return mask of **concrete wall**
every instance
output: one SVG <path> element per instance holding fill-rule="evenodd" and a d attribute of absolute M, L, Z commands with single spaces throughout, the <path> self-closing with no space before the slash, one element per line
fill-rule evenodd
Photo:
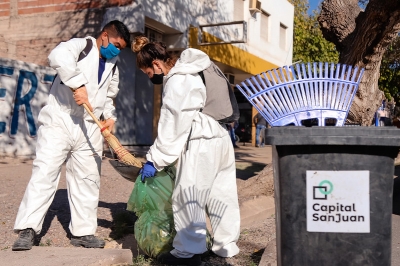
<path fill-rule="evenodd" d="M 249 10 L 249 0 L 118 0 L 107 1 L 97 0 L 82 1 L 52 0 L 5 0 L 0 3 L 0 58 L 8 58 L 1 61 L 6 67 L 15 70 L 3 70 L 0 79 L 0 88 L 7 88 L 0 91 L 1 104 L 9 107 L 0 109 L 0 156 L 4 154 L 24 155 L 34 152 L 35 133 L 37 114 L 46 101 L 49 84 L 41 82 L 43 73 L 47 71 L 54 74 L 53 70 L 40 66 L 47 66 L 47 56 L 58 43 L 75 37 L 96 36 L 104 25 L 111 20 L 119 19 L 127 25 L 132 34 L 143 33 L 146 26 L 155 29 L 163 34 L 163 40 L 170 49 L 179 51 L 189 47 L 197 47 L 200 34 L 196 38 L 196 44 L 191 43 L 191 29 L 198 29 L 199 25 L 244 20 L 247 24 L 247 43 L 227 45 L 203 46 L 202 50 L 210 53 L 210 57 L 227 73 L 234 73 L 236 84 L 253 75 L 274 67 L 291 64 L 292 56 L 293 14 L 293 6 L 285 0 L 261 0 L 261 9 L 269 14 L 268 26 L 262 23 L 261 13 Z M 143 73 L 136 68 L 136 57 L 128 48 L 121 52 L 118 62 L 120 73 L 120 92 L 115 101 L 119 120 L 116 125 L 116 135 L 123 145 L 151 145 L 156 134 L 157 114 L 159 110 L 162 88 L 155 87 Z M 30 98 L 31 116 L 25 114 L 25 105 L 18 106 L 20 113 L 13 115 L 19 77 L 24 77 L 26 68 L 35 74 L 38 84 L 34 95 L 28 94 Z M 211 28 L 205 30 L 214 37 L 225 40 L 233 36 L 240 38 L 243 33 L 238 25 L 227 29 Z M 279 47 L 279 23 L 287 26 L 287 44 L 285 48 Z M 29 91 L 29 77 L 34 77 L 29 73 L 28 78 L 22 79 L 24 89 Z M 268 40 L 261 39 L 260 34 L 264 29 L 268 30 Z"/>
<path fill-rule="evenodd" d="M 146 25 L 163 33 L 163 40 L 167 45 L 170 50 L 182 50 L 188 48 L 188 31 L 191 25 L 198 25 L 200 21 L 209 23 L 217 19 L 230 20 L 228 7 L 231 1 L 221 1 L 199 0 L 201 1 L 187 0 L 166 1 L 158 0 L 141 1 L 136 1 L 128 6 L 107 8 L 102 25 L 113 19 L 119 19 L 127 25 L 132 33 L 144 33 L 145 24 Z M 163 91 L 155 87 L 148 78 L 142 71 L 136 68 L 136 58 L 134 54 L 125 50 L 120 55 L 118 64 L 120 72 L 120 77 L 121 81 L 119 94 L 116 100 L 116 104 L 118 119 L 115 134 L 123 145 L 151 145 L 156 135 L 159 109 L 161 104 L 159 95 Z M 218 6 L 213 6 L 217 2 Z"/>
<path fill-rule="evenodd" d="M 265 20 L 261 20 L 263 16 L 262 12 L 255 12 L 253 15 L 247 16 L 249 35 L 248 42 L 246 46 L 248 52 L 266 60 L 278 66 L 290 65 L 292 64 L 293 42 L 293 32 L 294 6 L 285 0 L 275 1 L 277 0 L 261 0 L 261 10 L 269 15 L 265 25 Z M 280 24 L 286 26 L 286 44 L 284 48 L 280 46 Z M 265 39 L 261 37 L 263 31 L 267 31 L 268 39 Z M 246 0 L 244 4 L 248 5 L 249 0 Z"/>
<path fill-rule="evenodd" d="M 197 0 L 199 1 L 189 0 L 163 1 L 158 0 L 136 1 L 142 8 L 141 10 L 145 17 L 145 25 L 149 25 L 163 33 L 164 39 L 170 49 L 183 49 L 189 47 L 188 32 L 193 27 L 197 28 L 202 25 L 236 21 L 245 21 L 247 25 L 247 41 L 244 43 L 234 44 L 232 45 L 277 67 L 292 64 L 294 7 L 286 0 L 261 0 L 261 10 L 250 10 L 250 0 Z M 244 34 L 242 25 L 238 24 L 233 26 L 224 26 L 203 28 L 204 31 L 224 41 L 235 40 L 240 40 Z M 286 26 L 286 43 L 285 47 L 281 47 L 280 42 L 280 24 Z M 266 32 L 268 37 L 265 39 L 260 36 Z M 263 13 L 268 15 L 267 22 Z M 227 46 L 219 45 L 222 50 Z M 249 77 L 243 76 L 240 80 Z M 123 10 L 121 8 L 110 8 L 115 9 Z M 177 32 L 171 32 L 173 28 Z"/>
<path fill-rule="evenodd" d="M 216 45 L 211 48 L 217 51 L 212 53 L 210 49 L 204 49 L 219 65 L 224 72 L 234 74 L 236 84 L 253 75 L 272 68 L 291 64 L 292 56 L 293 14 L 295 9 L 287 0 L 261 0 L 261 10 L 256 11 L 250 10 L 250 0 L 178 0 L 174 1 L 152 0 L 139 0 L 127 6 L 107 8 L 103 25 L 113 18 L 119 19 L 131 27 L 131 32 L 143 32 L 146 26 L 156 30 L 163 34 L 163 40 L 171 50 L 183 50 L 190 46 L 200 48 L 190 44 L 189 37 L 189 31 L 193 28 L 199 29 L 199 25 L 238 21 L 245 21 L 247 25 L 247 42 L 230 46 L 245 52 L 237 52 L 224 45 Z M 128 88 L 121 83 L 121 95 L 117 99 L 117 107 L 122 109 L 117 128 L 116 134 L 123 144 L 151 144 L 150 132 L 156 133 L 156 115 L 155 110 L 150 107 L 157 105 L 154 86 L 148 80 L 133 64 L 121 71 L 121 80 L 130 80 Z M 244 35 L 243 29 L 239 24 L 234 26 L 202 28 L 207 32 L 222 40 L 240 40 Z M 283 49 L 279 43 L 280 23 L 286 26 L 286 45 Z M 261 11 L 269 15 L 267 25 L 261 18 Z M 260 37 L 262 31 L 268 31 L 268 38 L 264 39 Z M 251 114 L 251 107 L 247 104 L 248 108 Z M 129 122 L 129 127 L 124 125 Z M 198 42 L 201 36 L 197 36 Z M 125 121 L 123 126 L 121 120 Z M 136 25 L 134 30 L 132 25 Z M 139 75 L 137 79 L 134 75 Z"/>
<path fill-rule="evenodd" d="M 47 57 L 51 50 L 62 41 L 77 37 L 96 36 L 104 25 L 111 20 L 118 19 L 124 22 L 132 33 L 139 32 L 144 32 L 144 16 L 140 5 L 131 0 L 121 0 L 103 1 L 99 0 L 79 1 L 56 0 L 58 1 L 44 0 L 31 1 L 12 0 L 0 2 L 0 58 L 18 60 L 43 66 L 48 66 Z M 116 135 L 124 145 L 133 144 L 151 144 L 153 140 L 152 133 L 152 112 L 153 88 L 148 78 L 143 76 L 142 71 L 137 72 L 134 54 L 127 48 L 121 54 L 118 64 L 121 73 L 120 96 L 116 99 L 117 113 L 119 120 L 116 126 Z M 15 144 L 14 153 L 19 155 L 33 153 L 34 149 L 29 151 L 33 146 L 29 146 L 28 151 L 25 144 L 20 146 Z M 40 95 L 41 104 L 34 107 L 39 110 L 32 112 L 35 122 L 41 106 L 45 104 L 47 96 Z M 13 107 L 12 99 L 4 97 L 2 103 Z M 143 88 L 143 86 L 150 89 L 136 93 L 135 88 Z M 26 136 L 26 140 L 35 142 L 35 136 Z M 0 155 L 10 155 L 10 151 L 4 152 L 0 151 Z M 22 146 L 23 150 L 19 151 Z"/>
<path fill-rule="evenodd" d="M 15 60 L 0 58 L 0 156 L 15 156 L 34 157 L 38 125 L 37 117 L 41 109 L 47 102 L 50 87 L 56 73 L 52 68 Z M 119 119 L 116 125 L 116 134 L 123 145 L 134 145 L 138 143 L 152 144 L 153 138 L 152 122 L 153 116 L 153 87 L 148 77 L 141 71 L 131 67 L 137 62 L 134 54 L 126 49 L 121 52 L 121 57 L 117 63 L 125 78 L 121 80 L 120 86 L 121 90 L 116 99 L 117 115 Z M 134 90 L 140 88 L 146 87 L 150 89 Z"/>
<path fill-rule="evenodd" d="M 120 73 L 120 90 L 115 101 L 118 120 L 115 126 L 115 134 L 123 146 L 124 145 L 151 145 L 153 142 L 153 104 L 154 92 L 153 85 L 147 76 L 140 70 L 136 68 L 136 55 L 128 49 L 123 49 L 119 57 L 118 66 Z"/>
<path fill-rule="evenodd" d="M 37 118 L 40 110 L 47 102 L 49 89 L 56 73 L 53 69 L 20 61 L 5 59 L 0 59 L 0 156 L 30 156 L 34 154 L 38 127 Z"/>
<path fill-rule="evenodd" d="M 0 58 L 8 58 L 46 66 L 47 65 L 47 56 L 52 49 L 60 42 L 76 37 L 83 37 L 89 35 L 94 36 L 99 33 L 105 9 L 112 6 L 127 5 L 131 4 L 133 0 L 114 0 L 110 1 L 92 0 L 85 1 L 79 0 L 75 1 L 61 0 L 36 0 L 32 1 L 22 0 L 6 0 L 0 2 Z"/>

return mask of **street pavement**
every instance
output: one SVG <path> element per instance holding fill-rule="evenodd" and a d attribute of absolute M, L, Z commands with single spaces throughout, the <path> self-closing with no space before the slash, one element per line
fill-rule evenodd
<path fill-rule="evenodd" d="M 131 249 L 115 249 L 111 248 L 99 249 L 90 249 L 70 247 L 34 246 L 31 251 L 17 252 L 13 251 L 9 248 L 0 251 L 0 266 L 56 266 L 60 265 L 87 266 L 124 265 L 131 265 L 134 254 Z M 248 143 L 246 144 L 240 143 L 238 148 L 235 149 L 236 161 L 238 166 L 247 164 L 251 165 L 255 164 L 259 165 L 271 163 L 271 148 L 268 146 L 260 148 L 253 147 Z M 254 220 L 254 214 L 259 218 L 274 212 L 273 208 L 269 208 L 266 212 L 258 207 L 268 205 L 273 207 L 273 202 L 263 202 L 270 199 L 261 198 L 257 204 L 260 206 L 255 206 L 251 204 L 244 205 L 241 211 L 243 220 L 241 225 L 251 224 Z M 10 165 L 13 160 L 0 158 L 0 182 L 6 166 L 8 172 L 23 172 L 29 174 L 31 170 L 31 163 Z M 144 161 L 144 156 L 149 147 L 147 146 L 128 147 L 128 149 L 140 159 Z M 5 234 L 1 230 L 5 230 L 3 225 L 0 228 L 0 237 Z M 0 192 L 0 199 L 3 195 Z M 12 217 L 8 219 L 13 219 L 16 217 Z M 16 210 L 19 207 L 15 206 Z"/>
<path fill-rule="evenodd" d="M 100 266 L 105 265 L 122 264 L 129 265 L 132 261 L 132 252 L 128 249 L 89 249 L 65 247 L 44 247 L 36 246 L 31 251 L 25 252 L 14 252 L 9 249 L 0 251 L 0 265 L 9 266 L 14 266 L 26 265 L 35 266 L 58 265 L 66 265 L 83 266 L 92 265 Z M 395 169 L 395 187 L 393 196 L 394 198 L 394 213 L 392 217 L 392 266 L 400 265 L 400 176 L 398 179 L 396 176 L 400 174 L 400 164 Z M 247 142 L 244 146 L 241 142 L 238 148 L 235 149 L 236 161 L 238 165 L 243 164 L 268 164 L 272 162 L 272 156 L 271 147 L 267 146 L 260 148 L 253 147 Z M 137 157 L 143 157 L 149 147 L 131 147 L 130 150 L 134 152 Z M 265 254 L 268 251 L 270 255 L 272 250 L 275 248 L 275 243 L 268 243 Z M 268 265 L 272 266 L 277 264 L 266 263 L 262 258 L 260 266 Z M 250 216 L 242 217 L 244 223 L 248 222 Z M 21 171 L 20 166 L 16 166 L 14 171 Z M 254 210 L 254 206 L 248 207 Z M 249 213 L 249 210 L 242 210 Z M 267 210 L 270 212 L 274 210 Z"/>

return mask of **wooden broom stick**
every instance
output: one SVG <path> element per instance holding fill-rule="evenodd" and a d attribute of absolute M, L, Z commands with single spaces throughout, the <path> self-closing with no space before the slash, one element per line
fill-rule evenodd
<path fill-rule="evenodd" d="M 110 147 L 115 153 L 120 161 L 125 164 L 134 166 L 138 167 L 142 167 L 142 162 L 136 158 L 127 150 L 123 147 L 115 136 L 105 127 L 100 122 L 85 103 L 82 103 L 83 106 L 87 112 L 92 118 L 99 127 L 101 129 L 101 133 L 109 145 Z M 70 89 L 74 91 L 72 88 Z"/>

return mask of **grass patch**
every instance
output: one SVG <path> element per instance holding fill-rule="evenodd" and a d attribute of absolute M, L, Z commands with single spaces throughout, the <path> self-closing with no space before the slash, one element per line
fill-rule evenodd
<path fill-rule="evenodd" d="M 52 245 L 52 241 L 49 239 L 47 239 L 44 243 L 42 242 L 39 243 L 39 246 L 51 246 Z"/>
<path fill-rule="evenodd" d="M 145 257 L 147 256 L 141 255 L 139 254 L 137 257 L 133 258 L 133 266 L 145 266 L 156 265 L 153 263 L 153 259 L 149 258 Z"/>

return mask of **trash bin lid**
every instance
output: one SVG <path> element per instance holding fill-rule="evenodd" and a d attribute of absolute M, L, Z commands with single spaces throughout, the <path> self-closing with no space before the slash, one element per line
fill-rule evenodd
<path fill-rule="evenodd" d="M 265 138 L 266 144 L 275 145 L 352 145 L 375 146 L 400 146 L 400 130 L 396 127 L 364 127 L 360 126 L 354 127 L 310 127 L 288 126 L 276 127 L 265 129 Z"/>

